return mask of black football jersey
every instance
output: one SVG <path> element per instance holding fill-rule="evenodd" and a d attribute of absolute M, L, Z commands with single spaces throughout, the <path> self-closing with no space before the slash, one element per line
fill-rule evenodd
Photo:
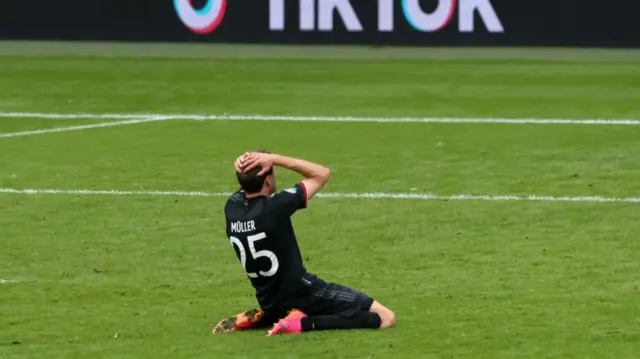
<path fill-rule="evenodd" d="M 306 208 L 307 202 L 306 190 L 303 183 L 299 183 L 292 188 L 276 193 L 270 196 L 261 196 L 253 198 L 246 198 L 245 192 L 241 190 L 234 193 L 228 200 L 225 207 L 226 227 L 227 235 L 241 264 L 255 289 L 256 297 L 262 309 L 267 310 L 277 305 L 280 300 L 296 292 L 300 287 L 306 272 L 291 221 L 291 217 L 297 210 Z"/>

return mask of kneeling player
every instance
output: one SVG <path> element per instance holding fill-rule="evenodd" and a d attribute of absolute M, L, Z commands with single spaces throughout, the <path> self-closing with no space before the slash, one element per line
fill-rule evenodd
<path fill-rule="evenodd" d="M 328 168 L 303 160 L 261 152 L 251 152 L 241 156 L 235 161 L 236 173 L 241 189 L 231 196 L 225 205 L 226 231 L 231 243 L 254 288 L 260 309 L 251 310 L 221 321 L 214 330 L 214 334 L 232 331 L 272 327 L 268 335 L 316 330 L 378 328 L 387 328 L 395 325 L 395 316 L 393 312 L 368 296 L 356 290 L 333 283 L 328 283 L 306 271 L 290 218 L 296 211 L 307 207 L 307 203 L 328 181 L 331 172 Z M 276 166 L 291 169 L 305 178 L 292 188 L 276 193 Z"/>

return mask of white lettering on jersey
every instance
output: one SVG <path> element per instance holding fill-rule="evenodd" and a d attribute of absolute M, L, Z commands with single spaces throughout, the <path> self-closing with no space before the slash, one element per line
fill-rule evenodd
<path fill-rule="evenodd" d="M 270 259 L 271 265 L 269 271 L 260 271 L 257 273 L 247 272 L 247 275 L 251 278 L 258 278 L 259 276 L 270 277 L 276 274 L 279 268 L 279 262 L 277 256 L 272 252 L 268 250 L 263 250 L 257 251 L 255 247 L 255 243 L 263 239 L 267 238 L 265 232 L 254 235 L 247 236 L 247 240 L 251 256 L 255 260 L 262 258 Z M 246 266 L 247 256 L 245 248 L 239 238 L 231 236 L 230 239 L 231 244 L 237 246 L 239 253 L 241 263 L 246 272 Z"/>
<path fill-rule="evenodd" d="M 231 223 L 231 232 L 238 233 L 242 233 L 246 232 L 255 231 L 256 230 L 254 221 L 248 221 L 246 222 L 239 221 Z"/>
<path fill-rule="evenodd" d="M 289 188 L 291 189 L 286 189 L 285 191 L 292 194 L 296 194 L 297 193 L 297 189 L 295 188 Z"/>

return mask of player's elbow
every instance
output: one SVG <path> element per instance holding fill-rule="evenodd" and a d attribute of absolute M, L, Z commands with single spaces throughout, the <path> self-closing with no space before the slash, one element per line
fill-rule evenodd
<path fill-rule="evenodd" d="M 322 176 L 323 184 L 326 184 L 329 180 L 331 175 L 331 171 L 329 168 L 325 167 L 323 170 Z"/>
<path fill-rule="evenodd" d="M 321 183 L 318 183 L 322 186 L 323 186 L 329 181 L 331 174 L 330 168 L 325 167 L 320 168 L 315 175 L 316 179 Z"/>

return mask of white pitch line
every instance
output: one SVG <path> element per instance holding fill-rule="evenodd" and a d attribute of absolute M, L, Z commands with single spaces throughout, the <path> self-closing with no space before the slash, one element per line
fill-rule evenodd
<path fill-rule="evenodd" d="M 123 120 L 132 119 L 146 119 L 150 118 L 150 115 L 138 114 L 102 114 L 80 113 L 73 114 L 41 113 L 17 112 L 0 112 L 0 118 L 23 118 L 46 119 L 117 119 Z"/>
<path fill-rule="evenodd" d="M 9 280 L 0 278 L 0 285 L 5 284 L 13 284 L 18 282 L 14 280 Z"/>
<path fill-rule="evenodd" d="M 88 195 L 101 195 L 124 196 L 174 196 L 197 197 L 220 197 L 229 196 L 233 193 L 221 192 L 182 191 L 142 191 L 136 190 L 132 191 L 112 190 L 73 190 L 51 189 L 22 189 L 0 188 L 0 193 L 7 193 L 31 195 L 46 194 Z"/>
<path fill-rule="evenodd" d="M 151 115 L 166 119 L 177 120 L 185 120 L 218 121 L 222 120 L 233 121 L 282 121 L 305 122 L 358 122 L 381 123 L 438 123 L 461 124 L 567 124 L 598 125 L 640 125 L 640 120 L 614 120 L 592 119 L 582 120 L 560 119 L 543 119 L 523 118 L 519 119 L 497 118 L 458 118 L 436 117 L 353 117 L 309 116 L 276 116 L 254 115 Z"/>
<path fill-rule="evenodd" d="M 155 118 L 147 118 L 143 119 L 138 119 L 122 121 L 101 123 L 85 125 L 80 125 L 74 126 L 45 129 L 25 131 L 9 133 L 0 133 L 0 138 L 7 138 L 25 136 L 37 135 L 42 134 L 62 132 L 84 130 L 89 129 L 109 127 L 127 125 L 143 123 L 150 122 L 162 121 L 165 119 Z"/>
<path fill-rule="evenodd" d="M 366 193 L 321 193 L 316 196 L 322 198 L 349 199 L 393 199 L 416 200 L 468 200 L 491 201 L 531 201 L 554 202 L 580 202 L 603 203 L 640 203 L 640 197 L 613 197 L 591 196 L 558 196 L 522 195 L 477 195 L 469 194 L 447 195 L 440 195 L 425 193 L 398 193 L 368 192 Z M 82 189 L 76 190 L 52 189 L 24 189 L 0 188 L 0 193 L 8 193 L 30 195 L 48 194 L 61 195 L 99 195 L 122 196 L 173 196 L 196 197 L 230 197 L 230 192 L 175 191 L 148 191 L 136 190 L 132 191 L 118 190 L 86 190 Z"/>
<path fill-rule="evenodd" d="M 608 125 L 640 125 L 640 120 L 632 119 L 547 119 L 525 118 L 460 118 L 438 117 L 360 117 L 338 116 L 307 116 L 263 115 L 242 115 L 220 114 L 207 115 L 189 114 L 95 114 L 82 113 L 74 114 L 39 113 L 5 112 L 0 112 L 0 118 L 29 118 L 52 119 L 141 119 L 174 120 L 229 121 L 283 121 L 306 122 L 367 122 L 390 123 L 449 123 L 454 124 L 458 123 L 475 124 L 553 124 Z"/>

